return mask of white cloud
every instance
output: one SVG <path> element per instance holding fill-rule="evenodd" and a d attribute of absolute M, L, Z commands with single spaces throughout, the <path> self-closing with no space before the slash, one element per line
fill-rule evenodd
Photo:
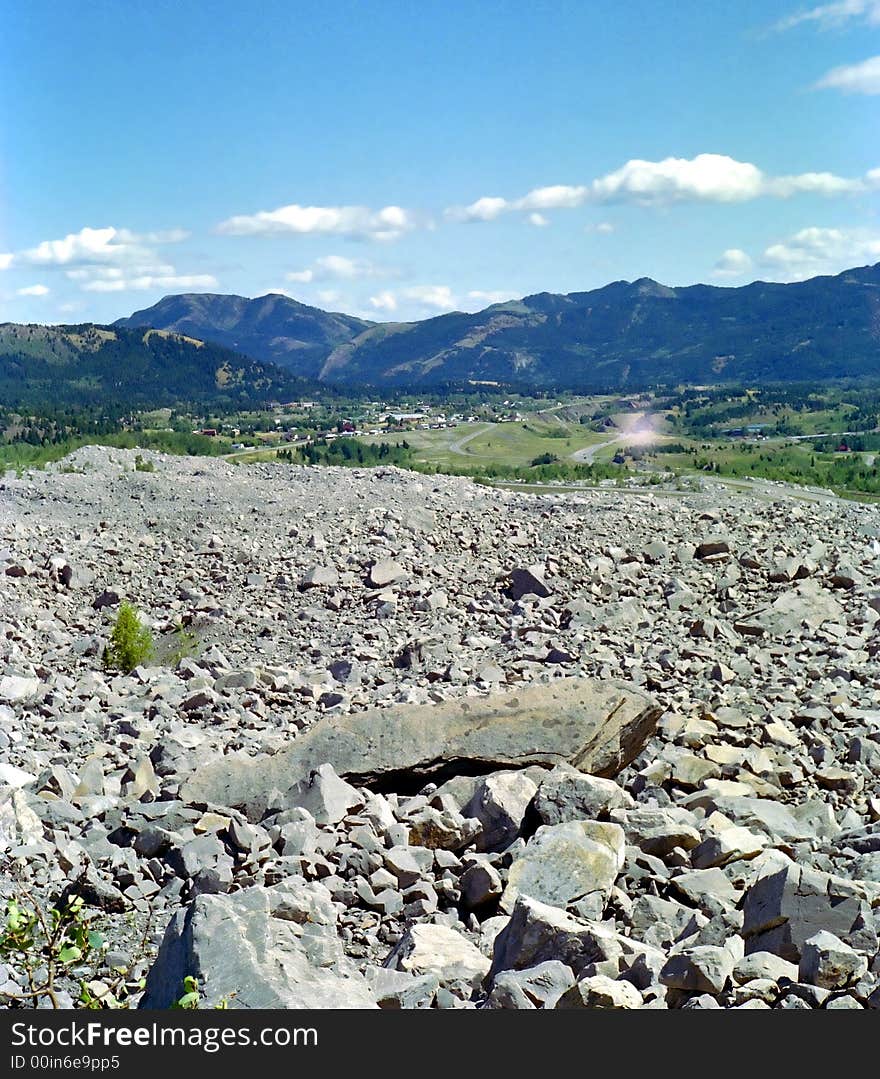
<path fill-rule="evenodd" d="M 14 257 L 13 253 L 0 253 L 0 271 L 9 269 L 13 263 Z"/>
<path fill-rule="evenodd" d="M 505 213 L 516 211 L 528 213 L 530 223 L 539 225 L 547 223 L 540 211 L 573 208 L 583 203 L 589 194 L 587 188 L 568 185 L 551 185 L 532 190 L 520 199 L 511 200 L 495 196 L 482 197 L 468 206 L 460 207 L 451 207 L 446 210 L 446 216 L 452 220 L 471 222 L 491 221 Z"/>
<path fill-rule="evenodd" d="M 394 292 L 390 290 L 384 290 L 376 295 L 369 297 L 369 302 L 374 310 L 393 312 L 397 310 L 398 306 L 397 298 Z"/>
<path fill-rule="evenodd" d="M 121 263 L 144 257 L 147 252 L 145 248 L 127 238 L 121 239 L 119 230 L 113 227 L 97 228 L 86 227 L 75 233 L 71 233 L 61 239 L 43 241 L 35 247 L 24 251 L 15 257 L 16 262 L 31 265 L 65 265 L 81 263 L 110 262 Z"/>
<path fill-rule="evenodd" d="M 824 29 L 842 25 L 853 19 L 863 20 L 870 25 L 880 25 L 880 0 L 834 0 L 834 2 L 823 4 L 796 13 L 780 20 L 774 27 L 778 30 L 787 30 L 806 23 L 815 23 Z"/>
<path fill-rule="evenodd" d="M 159 245 L 179 243 L 190 235 L 185 229 L 173 229 L 139 234 L 127 229 L 108 226 L 99 228 L 85 227 L 60 239 L 44 240 L 35 246 L 9 256 L 0 256 L 0 265 L 39 267 L 46 269 L 63 269 L 65 276 L 86 292 L 106 292 L 139 291 L 152 289 L 213 288 L 219 283 L 211 274 L 179 274 L 174 266 L 162 260 L 154 248 Z"/>
<path fill-rule="evenodd" d="M 394 276 L 398 273 L 397 268 L 380 266 L 366 259 L 355 259 L 337 255 L 328 255 L 316 259 L 310 268 L 286 274 L 286 279 L 293 282 L 306 283 L 324 280 L 348 280 Z"/>
<path fill-rule="evenodd" d="M 856 64 L 840 66 L 830 70 L 815 84 L 815 88 L 822 89 L 838 89 L 845 93 L 852 93 L 868 95 L 875 95 L 880 94 L 880 54 Z"/>
<path fill-rule="evenodd" d="M 870 173 L 863 179 L 847 179 L 828 172 L 809 172 L 803 174 L 766 179 L 765 186 L 767 194 L 785 198 L 797 193 L 812 193 L 828 196 L 859 192 L 870 186 Z"/>
<path fill-rule="evenodd" d="M 205 274 L 189 275 L 168 274 L 156 276 L 145 274 L 131 277 L 123 276 L 102 276 L 84 281 L 81 286 L 83 291 L 100 292 L 140 291 L 156 289 L 198 289 L 218 287 L 218 280 L 212 275 Z"/>
<path fill-rule="evenodd" d="M 761 263 L 772 270 L 776 276 L 784 280 L 801 280 L 822 274 L 838 273 L 852 266 L 880 261 L 880 232 L 864 229 L 809 227 L 801 230 L 785 240 L 767 247 L 761 258 Z"/>
<path fill-rule="evenodd" d="M 506 199 L 494 196 L 486 196 L 465 207 L 450 207 L 446 212 L 446 216 L 451 219 L 466 222 L 479 222 L 493 220 L 502 214 L 514 208 Z"/>
<path fill-rule="evenodd" d="M 474 301 L 482 305 L 486 306 L 507 301 L 516 298 L 513 292 L 502 290 L 472 290 L 467 293 L 468 300 Z"/>
<path fill-rule="evenodd" d="M 545 227 L 550 224 L 549 220 L 542 214 L 537 212 L 533 212 L 528 215 L 528 220 L 530 224 L 536 227 Z"/>
<path fill-rule="evenodd" d="M 589 194 L 588 188 L 583 186 L 559 185 L 552 185 L 532 190 L 515 204 L 515 208 L 523 211 L 574 208 L 581 205 L 585 201 Z"/>
<path fill-rule="evenodd" d="M 600 222 L 594 226 L 590 226 L 590 230 L 602 235 L 606 235 L 611 234 L 616 231 L 616 226 L 609 222 Z"/>
<path fill-rule="evenodd" d="M 417 222 L 415 213 L 397 206 L 388 206 L 376 211 L 360 206 L 320 207 L 292 204 L 270 211 L 263 211 L 250 215 L 237 215 L 227 219 L 217 226 L 217 232 L 227 235 L 333 234 L 356 238 L 378 240 L 391 240 L 416 227 Z"/>
<path fill-rule="evenodd" d="M 384 290 L 369 298 L 369 303 L 374 310 L 392 312 L 396 312 L 402 304 L 426 310 L 443 312 L 454 310 L 459 302 L 448 285 L 415 285 L 396 291 Z"/>
<path fill-rule="evenodd" d="M 850 179 L 825 171 L 770 177 L 752 163 L 739 161 L 727 155 L 704 153 L 690 159 L 669 157 L 659 161 L 632 159 L 616 170 L 594 180 L 588 185 L 554 185 L 537 188 L 517 200 L 494 196 L 481 198 L 467 206 L 450 207 L 444 212 L 447 219 L 464 222 L 486 222 L 512 212 L 525 212 L 532 224 L 544 223 L 542 211 L 552 209 L 570 209 L 589 203 L 598 204 L 624 202 L 647 206 L 659 206 L 688 201 L 735 203 L 763 197 L 787 198 L 800 192 L 833 196 L 861 191 L 880 184 L 873 171 L 862 178 Z M 610 232 L 614 227 L 603 222 L 595 231 Z"/>
<path fill-rule="evenodd" d="M 713 270 L 713 276 L 719 278 L 736 277 L 741 276 L 749 271 L 753 265 L 751 257 L 740 249 L 732 248 L 724 251 Z"/>
<path fill-rule="evenodd" d="M 763 186 L 763 174 L 755 165 L 718 154 L 701 154 L 692 159 L 667 158 L 657 162 L 635 159 L 628 162 L 619 169 L 592 182 L 592 196 L 597 201 L 633 201 L 644 204 L 657 204 L 688 200 L 728 202 L 748 200 L 760 196 Z"/>
<path fill-rule="evenodd" d="M 337 290 L 331 289 L 325 289 L 317 291 L 317 298 L 325 306 L 337 304 L 342 300 L 342 293 Z"/>
<path fill-rule="evenodd" d="M 61 239 L 44 241 L 11 257 L 15 264 L 38 266 L 58 266 L 107 263 L 118 265 L 128 265 L 156 258 L 151 245 L 176 243 L 186 238 L 189 233 L 179 229 L 142 234 L 110 226 L 99 228 L 86 227 Z"/>
<path fill-rule="evenodd" d="M 37 284 L 29 286 L 23 287 L 16 290 L 16 295 L 23 297 L 43 297 L 49 294 L 50 290 L 48 287 L 42 284 Z"/>
<path fill-rule="evenodd" d="M 435 308 L 439 310 L 451 310 L 455 308 L 457 301 L 448 285 L 418 285 L 404 289 L 401 294 L 407 299 L 429 308 Z"/>

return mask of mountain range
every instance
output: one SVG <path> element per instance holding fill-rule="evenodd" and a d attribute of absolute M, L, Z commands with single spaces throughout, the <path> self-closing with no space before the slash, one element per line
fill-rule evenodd
<path fill-rule="evenodd" d="M 257 359 L 279 363 L 301 376 L 316 376 L 326 384 L 429 387 L 471 379 L 586 390 L 639 388 L 663 384 L 880 376 L 880 264 L 791 284 L 757 282 L 741 287 L 692 286 L 672 288 L 645 277 L 633 282 L 619 281 L 592 291 L 566 294 L 541 293 L 490 307 L 474 314 L 454 312 L 416 322 L 371 324 L 350 316 L 326 313 L 275 293 L 252 301 L 236 296 L 174 295 L 118 323 L 173 330 L 241 349 Z"/>
<path fill-rule="evenodd" d="M 526 387 L 585 391 L 638 390 L 662 385 L 825 380 L 835 378 L 880 378 L 880 263 L 791 284 L 757 282 L 741 287 L 668 287 L 647 278 L 564 295 L 541 293 L 471 313 L 454 312 L 410 323 L 376 323 L 307 306 L 279 293 L 257 298 L 203 294 L 174 295 L 107 327 L 0 324 L 0 405 L 118 401 L 136 406 L 224 399 L 245 404 L 309 394 L 318 381 L 334 393 L 356 387 L 429 389 L 479 380 Z"/>

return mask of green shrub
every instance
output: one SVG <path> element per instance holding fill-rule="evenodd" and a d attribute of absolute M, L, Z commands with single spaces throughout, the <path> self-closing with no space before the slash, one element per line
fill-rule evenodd
<path fill-rule="evenodd" d="M 145 460 L 141 454 L 137 454 L 135 457 L 135 470 L 143 472 L 154 472 L 154 463 L 150 460 Z"/>
<path fill-rule="evenodd" d="M 130 997 L 144 988 L 144 979 L 137 976 L 136 967 L 149 951 L 148 941 L 152 925 L 152 911 L 148 917 L 138 944 L 129 961 L 111 966 L 108 961 L 112 945 L 99 930 L 104 917 L 86 907 L 83 898 L 73 890 L 78 882 L 73 882 L 57 900 L 39 899 L 25 888 L 20 888 L 6 901 L 5 920 L 0 915 L 0 959 L 24 976 L 16 990 L 0 989 L 0 1008 L 60 1008 L 62 991 L 80 992 L 74 999 L 73 1007 L 91 1009 L 124 1009 L 130 1007 Z"/>
<path fill-rule="evenodd" d="M 150 659 L 154 653 L 154 644 L 150 631 L 140 623 L 137 613 L 133 606 L 126 602 L 122 602 L 104 657 L 104 664 L 106 668 L 129 673 L 136 667 Z"/>

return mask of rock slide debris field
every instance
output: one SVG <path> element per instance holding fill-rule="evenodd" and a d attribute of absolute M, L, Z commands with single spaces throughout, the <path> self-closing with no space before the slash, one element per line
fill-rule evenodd
<path fill-rule="evenodd" d="M 95 997 L 123 973 L 129 1006 L 169 1007 L 194 977 L 204 1006 L 291 1008 L 877 1008 L 880 1003 L 880 517 L 877 508 L 840 502 L 813 504 L 718 492 L 620 497 L 612 489 L 540 497 L 399 471 L 252 465 L 143 453 L 154 471 L 135 470 L 135 452 L 85 448 L 54 467 L 0 480 L 0 886 L 4 900 L 23 895 L 47 908 L 64 892 L 80 895 L 110 945 L 87 969 L 69 963 L 54 988 L 59 1006 L 74 1007 L 84 983 Z M 102 656 L 122 599 L 133 603 L 157 644 L 154 658 L 127 674 L 104 670 Z M 0 993 L 12 1004 L 28 987 L 23 965 L 10 955 L 0 967 Z"/>

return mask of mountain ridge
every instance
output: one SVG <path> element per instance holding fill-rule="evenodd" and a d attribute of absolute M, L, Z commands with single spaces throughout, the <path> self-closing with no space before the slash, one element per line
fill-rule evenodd
<path fill-rule="evenodd" d="M 327 358 L 319 376 L 325 381 L 428 385 L 438 382 L 475 378 L 584 390 L 643 388 L 653 385 L 686 382 L 800 379 L 880 376 L 880 263 L 790 284 L 757 281 L 738 288 L 700 284 L 673 288 L 647 278 L 614 282 L 595 290 L 565 294 L 539 293 L 472 313 L 453 312 L 415 323 L 380 325 L 337 347 Z"/>
<path fill-rule="evenodd" d="M 350 315 L 325 311 L 299 302 L 280 293 L 271 293 L 254 298 L 212 293 L 169 294 L 150 307 L 116 320 L 112 325 L 126 328 L 153 327 L 209 340 L 243 354 L 290 369 L 302 377 L 316 377 L 325 356 L 338 345 L 376 324 Z"/>
<path fill-rule="evenodd" d="M 789 284 L 759 281 L 740 286 L 708 285 L 667 286 L 648 277 L 611 282 L 596 289 L 564 294 L 541 292 L 493 305 L 474 313 L 451 311 L 419 321 L 376 323 L 314 308 L 276 293 L 255 299 L 204 293 L 171 296 L 113 325 L 153 325 L 242 349 L 259 360 L 281 362 L 300 375 L 319 378 L 324 384 L 429 387 L 475 379 L 582 390 L 631 389 L 684 382 L 811 379 L 880 376 L 880 263 Z M 278 336 L 280 322 L 289 334 Z"/>
<path fill-rule="evenodd" d="M 116 403 L 152 407 L 183 402 L 229 401 L 244 404 L 262 402 L 276 395 L 293 396 L 312 383 L 306 383 L 273 364 L 256 361 L 214 343 L 160 329 L 111 327 L 93 324 L 55 325 L 0 323 L 0 406 Z"/>

